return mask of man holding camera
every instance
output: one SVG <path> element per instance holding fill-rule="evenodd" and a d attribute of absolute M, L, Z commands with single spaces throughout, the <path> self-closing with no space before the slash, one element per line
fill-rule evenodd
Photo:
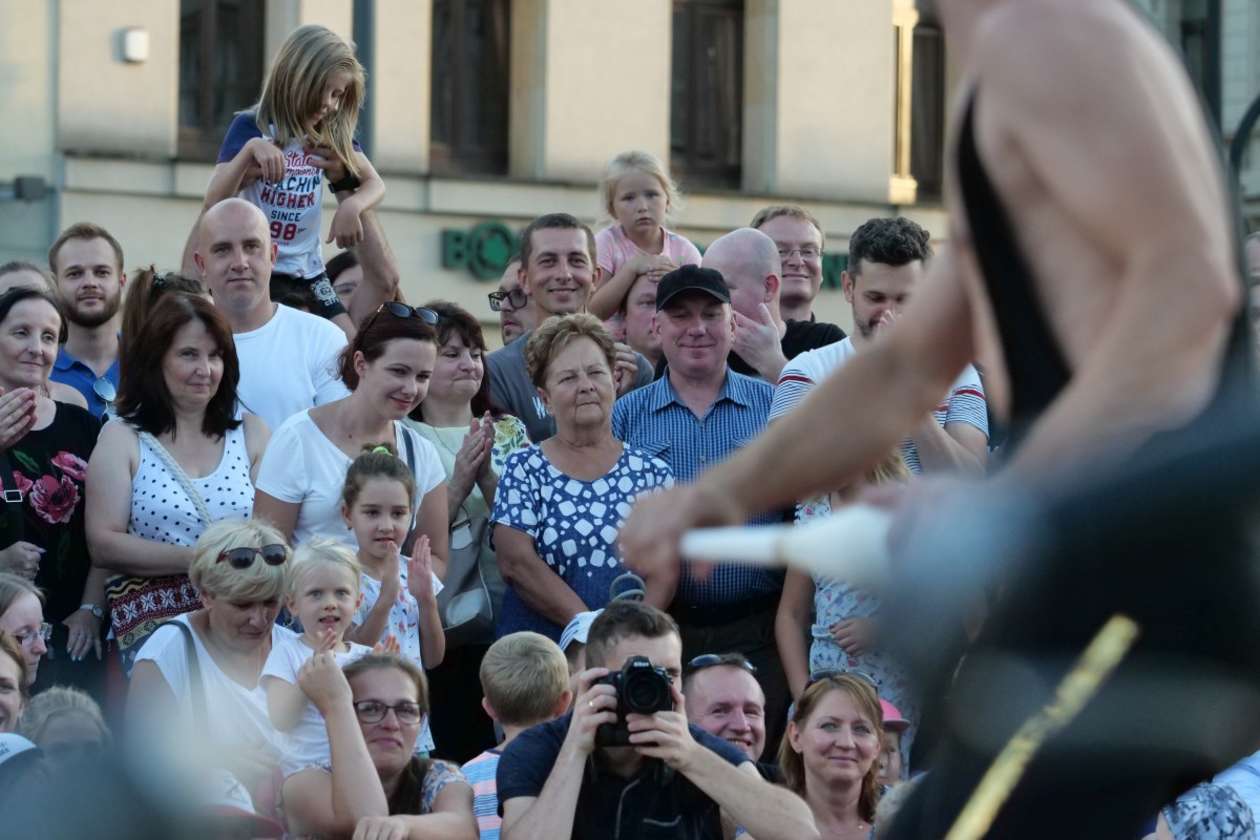
<path fill-rule="evenodd" d="M 819 837 L 807 805 L 790 792 L 764 782 L 745 753 L 689 724 L 681 691 L 681 641 L 676 623 L 659 609 L 638 602 L 613 601 L 590 627 L 586 651 L 588 670 L 579 673 L 577 698 L 572 714 L 521 733 L 506 750 L 499 764 L 497 783 L 503 813 L 503 840 L 537 840 L 671 837 L 689 840 L 730 838 L 738 825 L 759 840 L 808 840 Z"/>

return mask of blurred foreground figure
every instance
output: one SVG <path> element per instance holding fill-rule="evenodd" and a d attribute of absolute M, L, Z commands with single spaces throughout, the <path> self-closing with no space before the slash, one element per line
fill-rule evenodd
<path fill-rule="evenodd" d="M 1260 602 L 1243 521 L 1258 482 L 1236 468 L 1256 450 L 1250 360 L 1235 228 L 1219 160 L 1181 63 L 1152 28 L 1120 0 L 939 0 L 953 55 L 963 63 L 950 165 L 950 250 L 938 257 L 898 328 L 841 369 L 755 443 L 693 484 L 641 501 L 621 534 L 629 565 L 653 573 L 677 562 L 677 538 L 690 527 L 741 523 L 752 514 L 852 482 L 916 426 L 967 363 L 977 358 L 986 368 L 990 402 L 1010 427 L 1004 468 L 987 484 L 920 483 L 902 502 L 895 541 L 903 568 L 884 621 L 892 637 L 920 634 L 908 651 L 929 698 L 940 696 L 948 674 L 924 642 L 943 619 L 957 621 L 979 578 L 1001 594 L 951 690 L 950 729 L 931 772 L 903 807 L 889 837 L 942 837 L 998 751 L 1024 719 L 1050 701 L 1067 667 L 1111 614 L 1125 611 L 1141 626 L 1138 644 L 1076 722 L 1044 746 L 993 824 L 992 837 L 1133 837 L 1162 804 L 1252 747 L 1260 719 L 1254 712 L 1260 669 Z M 1126 460 L 1138 477 L 1113 471 Z"/>

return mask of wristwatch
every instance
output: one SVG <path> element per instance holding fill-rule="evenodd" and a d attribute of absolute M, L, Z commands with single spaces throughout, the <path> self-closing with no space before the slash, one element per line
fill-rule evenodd
<path fill-rule="evenodd" d="M 361 182 L 355 175 L 348 172 L 341 180 L 334 182 L 329 179 L 329 187 L 335 193 L 347 191 L 354 191 L 360 186 Z"/>
<path fill-rule="evenodd" d="M 85 603 L 80 606 L 79 610 L 85 610 L 90 611 L 93 616 L 100 620 L 104 619 L 104 611 L 102 607 L 92 603 Z"/>

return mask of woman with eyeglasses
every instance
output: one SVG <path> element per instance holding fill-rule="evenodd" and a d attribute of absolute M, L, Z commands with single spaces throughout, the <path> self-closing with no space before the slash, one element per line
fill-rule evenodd
<path fill-rule="evenodd" d="M 406 422 L 435 446 L 446 474 L 450 549 L 454 555 L 466 560 L 444 582 L 458 591 L 472 575 L 478 575 L 496 616 L 501 606 L 505 587 L 489 537 L 489 518 L 501 470 L 508 455 L 530 444 L 524 422 L 493 407 L 484 362 L 486 346 L 480 323 L 470 313 L 453 303 L 435 302 L 425 305 L 439 314 L 437 358 L 427 394 Z M 447 641 L 447 652 L 458 651 L 428 673 L 434 689 L 435 718 L 444 722 L 440 733 L 435 733 L 441 753 L 452 760 L 467 761 L 494 744 L 493 724 L 481 707 L 480 661 L 495 637 L 493 623 L 455 633 Z"/>
<path fill-rule="evenodd" d="M 425 398 L 435 365 L 437 312 L 388 301 L 367 319 L 340 356 L 340 376 L 352 393 L 347 397 L 297 413 L 274 431 L 260 467 L 253 515 L 271 522 L 296 545 L 315 537 L 327 537 L 357 548 L 357 539 L 341 514 L 341 495 L 349 465 L 366 448 L 388 442 L 413 472 L 421 501 L 412 538 L 422 534 L 429 539 L 434 572 L 441 579 L 446 573 L 448 510 L 445 471 L 433 445 L 401 422 Z"/>
<path fill-rule="evenodd" d="M 877 780 L 881 739 L 882 712 L 876 689 L 870 682 L 854 674 L 830 672 L 820 674 L 800 692 L 779 749 L 778 760 L 786 786 L 804 799 L 813 813 L 817 829 L 824 840 L 867 840 L 874 837 L 875 810 L 884 790 Z"/>
<path fill-rule="evenodd" d="M 12 732 L 16 729 L 23 714 L 27 700 L 27 687 L 26 666 L 20 644 L 7 632 L 0 630 L 0 734 Z"/>
<path fill-rule="evenodd" d="M 58 303 L 43 291 L 18 287 L 0 296 L 0 388 L 6 396 L 22 393 L 31 399 L 17 406 L 0 397 L 0 441 L 11 441 L 0 449 L 0 480 L 3 490 L 0 518 L 0 569 L 31 579 L 45 593 L 45 617 L 53 628 L 40 678 L 40 686 L 67 683 L 97 694 L 102 688 L 101 627 L 105 575 L 92 568 L 84 530 L 84 486 L 87 462 L 100 430 L 100 422 L 86 409 L 49 399 L 43 389 L 65 335 L 65 323 Z"/>
<path fill-rule="evenodd" d="M 130 337 L 124 339 L 117 418 L 105 426 L 88 466 L 87 533 L 95 566 L 110 575 L 107 590 L 112 629 L 125 674 L 130 672 L 136 653 L 159 624 L 201 605 L 187 575 L 198 537 L 215 520 L 248 520 L 253 506 L 253 479 L 269 434 L 262 419 L 250 414 L 238 415 L 237 386 L 240 372 L 230 328 L 215 306 L 203 295 L 181 291 L 183 287 L 151 274 L 130 294 L 151 300 L 142 310 L 129 298 L 126 315 L 135 316 Z"/>
<path fill-rule="evenodd" d="M 0 631 L 8 633 L 19 646 L 22 654 L 26 681 L 23 689 L 28 689 L 36 680 L 41 660 L 47 651 L 47 645 L 52 629 L 44 620 L 42 593 L 27 579 L 9 573 L 0 573 Z"/>
<path fill-rule="evenodd" d="M 396 655 L 378 654 L 363 657 L 341 670 L 330 653 L 318 653 L 307 662 L 299 674 L 299 685 L 323 716 L 335 761 L 329 763 L 324 774 L 305 773 L 286 780 L 282 796 L 290 833 L 296 836 L 331 836 L 383 838 L 442 838 L 446 840 L 476 840 L 478 832 L 473 814 L 473 791 L 456 764 L 416 757 L 414 748 L 423 718 L 429 711 L 428 687 L 422 669 Z"/>
<path fill-rule="evenodd" d="M 128 731 L 142 735 L 148 748 L 177 750 L 181 761 L 195 760 L 198 766 L 227 768 L 252 792 L 271 777 L 278 761 L 261 675 L 271 648 L 295 634 L 276 624 L 291 554 L 281 534 L 266 522 L 217 521 L 198 537 L 187 573 L 201 603 L 200 609 L 176 616 L 153 632 L 135 657 L 127 699 Z"/>

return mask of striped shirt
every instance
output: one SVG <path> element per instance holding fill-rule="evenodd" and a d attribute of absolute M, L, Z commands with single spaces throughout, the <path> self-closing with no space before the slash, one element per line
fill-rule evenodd
<path fill-rule="evenodd" d="M 619 398 L 613 409 L 612 426 L 615 437 L 669 463 L 677 482 L 690 481 L 756 437 L 766 425 L 773 390 L 768 383 L 729 370 L 716 401 L 700 419 L 679 399 L 667 374 L 651 384 Z M 682 605 L 705 606 L 738 603 L 779 591 L 782 579 L 772 572 L 747 565 L 718 564 L 707 581 L 694 580 L 685 565 L 677 594 Z M 780 513 L 753 518 L 752 524 L 780 523 Z"/>
<path fill-rule="evenodd" d="M 474 794 L 473 809 L 481 840 L 499 840 L 502 820 L 499 814 L 499 802 L 497 793 L 496 776 L 502 750 L 496 748 L 483 752 L 462 766 L 462 772 L 473 789 Z"/>
<path fill-rule="evenodd" d="M 815 386 L 854 356 L 857 351 L 849 337 L 841 341 L 818 349 L 805 352 L 792 359 L 783 369 L 774 393 L 768 420 L 773 421 L 785 415 L 804 399 Z M 989 433 L 985 396 L 978 372 L 969 364 L 934 410 L 935 419 L 943 429 L 954 423 L 965 423 L 979 429 L 987 438 Z M 915 474 L 923 472 L 916 445 L 907 438 L 901 445 L 901 453 L 908 469 Z"/>

